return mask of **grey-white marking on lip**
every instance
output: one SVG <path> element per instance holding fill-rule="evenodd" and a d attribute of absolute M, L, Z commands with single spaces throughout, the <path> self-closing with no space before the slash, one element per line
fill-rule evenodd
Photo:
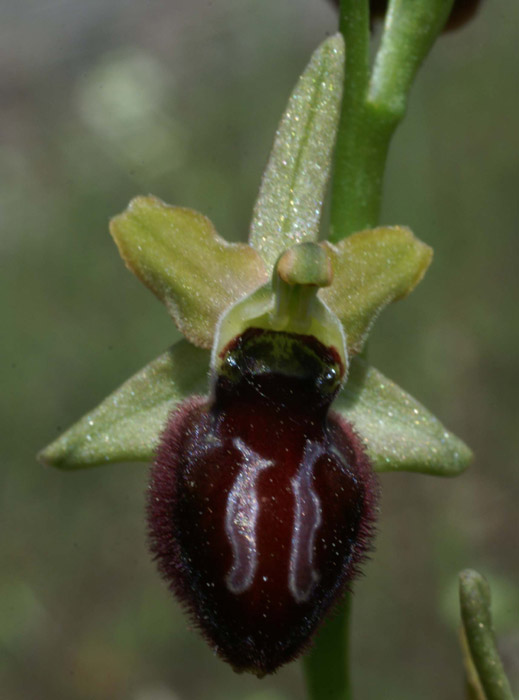
<path fill-rule="evenodd" d="M 325 450 L 324 446 L 318 442 L 307 441 L 303 454 L 302 462 L 297 474 L 291 480 L 294 496 L 295 508 L 292 544 L 289 568 L 289 588 L 293 596 L 298 603 L 305 602 L 309 597 L 315 584 L 319 579 L 319 575 L 314 567 L 313 560 L 315 535 L 321 523 L 321 506 L 319 498 L 312 486 L 313 472 L 314 465 Z"/>
<path fill-rule="evenodd" d="M 239 438 L 235 438 L 232 443 L 242 454 L 242 463 L 241 468 L 228 497 L 226 508 L 225 527 L 233 552 L 233 564 L 226 577 L 226 583 L 228 588 L 232 593 L 239 594 L 244 592 L 252 585 L 258 564 L 258 557 L 256 539 L 256 528 L 259 510 L 259 506 L 257 494 L 257 480 L 260 473 L 275 463 L 270 460 L 266 460 L 248 446 Z"/>

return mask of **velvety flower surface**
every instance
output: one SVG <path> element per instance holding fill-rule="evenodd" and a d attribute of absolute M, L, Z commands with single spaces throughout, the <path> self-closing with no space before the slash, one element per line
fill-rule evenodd
<path fill-rule="evenodd" d="M 349 586 L 370 544 L 376 510 L 376 472 L 405 470 L 449 476 L 462 472 L 471 458 L 470 450 L 412 397 L 365 363 L 361 355 L 374 320 L 388 303 L 404 298 L 422 278 L 433 252 L 404 227 L 384 227 L 358 232 L 335 245 L 319 241 L 319 229 L 340 108 L 344 60 L 344 42 L 339 34 L 319 46 L 295 88 L 279 126 L 253 214 L 248 244 L 227 244 L 207 218 L 192 210 L 170 206 L 153 197 L 136 197 L 125 212 L 111 221 L 111 232 L 127 266 L 159 297 L 186 338 L 145 367 L 41 453 L 42 461 L 66 470 L 122 461 L 153 461 L 148 502 L 148 524 L 151 548 L 163 575 L 215 650 L 237 669 L 268 674 L 298 654 L 310 643 L 314 631 Z"/>
<path fill-rule="evenodd" d="M 151 480 L 148 515 L 152 549 L 164 575 L 212 646 L 238 670 L 248 670 L 260 675 L 273 671 L 300 652 L 321 620 L 352 578 L 369 544 L 375 514 L 376 482 L 361 441 L 344 418 L 327 411 L 340 384 L 340 358 L 312 337 L 250 329 L 228 349 L 210 398 L 200 397 L 186 400 L 170 417 L 162 436 Z"/>

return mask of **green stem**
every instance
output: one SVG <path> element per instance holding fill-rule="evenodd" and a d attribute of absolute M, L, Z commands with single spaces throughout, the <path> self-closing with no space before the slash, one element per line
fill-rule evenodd
<path fill-rule="evenodd" d="M 351 597 L 348 593 L 340 607 L 331 618 L 327 620 L 318 635 L 314 646 L 304 659 L 304 667 L 309 700 L 352 700 L 349 673 L 349 621 L 351 605 Z"/>
<path fill-rule="evenodd" d="M 342 0 L 340 29 L 346 40 L 346 68 L 342 110 L 337 139 L 332 191 L 330 240 L 338 241 L 356 231 L 377 225 L 380 213 L 384 172 L 391 139 L 406 110 L 409 93 L 416 74 L 442 28 L 452 7 L 452 0 L 390 0 L 384 31 L 371 76 L 369 70 L 369 16 L 367 3 L 363 0 Z"/>
<path fill-rule="evenodd" d="M 359 219 L 372 218 L 368 212 L 372 210 L 373 188 L 368 178 L 365 165 L 366 155 L 366 137 L 360 143 L 358 137 L 364 129 L 364 107 L 369 81 L 370 40 L 369 29 L 369 5 L 367 0 L 341 0 L 339 28 L 344 37 L 346 46 L 346 61 L 341 114 L 336 141 L 332 187 L 330 240 L 339 240 L 359 228 L 356 223 Z"/>
<path fill-rule="evenodd" d="M 395 128 L 405 114 L 409 93 L 416 74 L 449 16 L 454 0 L 391 0 L 386 17 L 384 32 L 373 70 L 368 96 L 368 102 L 380 121 L 386 121 Z"/>

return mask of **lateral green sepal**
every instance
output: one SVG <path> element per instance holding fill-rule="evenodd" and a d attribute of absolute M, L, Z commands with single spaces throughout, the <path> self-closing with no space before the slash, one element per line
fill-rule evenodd
<path fill-rule="evenodd" d="M 468 466 L 472 457 L 471 451 L 464 443 L 445 428 L 436 417 L 429 412 L 416 400 L 374 368 L 369 366 L 360 357 L 354 357 L 350 364 L 350 373 L 345 387 L 331 407 L 350 422 L 364 442 L 375 472 L 406 471 L 423 473 L 440 476 L 456 476 Z"/>
<path fill-rule="evenodd" d="M 247 244 L 227 242 L 218 235 L 209 219 L 192 209 L 170 206 L 151 196 L 134 198 L 125 212 L 111 220 L 110 231 L 127 266 L 166 306 L 178 327 L 188 340 L 200 347 L 211 348 L 218 319 L 225 309 L 266 282 L 268 276 L 260 255 Z"/>
<path fill-rule="evenodd" d="M 159 436 L 164 427 L 169 412 L 180 402 L 193 394 L 207 393 L 209 352 L 195 347 L 186 341 L 181 340 L 137 373 L 41 452 L 37 457 L 44 463 L 65 470 L 73 470 L 117 462 L 140 461 L 148 462 L 152 460 Z"/>
<path fill-rule="evenodd" d="M 401 299 L 411 292 L 422 278 L 432 259 L 432 249 L 416 238 L 408 228 L 395 226 L 375 228 L 353 234 L 336 245 L 324 243 L 330 257 L 333 271 L 333 283 L 318 294 L 341 321 L 347 337 L 348 353 L 355 354 L 360 353 L 372 325 L 383 308 L 393 301 Z"/>

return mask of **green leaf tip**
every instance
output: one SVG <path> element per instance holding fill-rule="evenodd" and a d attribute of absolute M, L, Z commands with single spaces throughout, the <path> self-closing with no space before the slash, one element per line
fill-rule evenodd
<path fill-rule="evenodd" d="M 364 442 L 374 468 L 376 472 L 408 471 L 448 477 L 456 476 L 465 470 L 472 458 L 472 452 L 462 441 L 447 430 L 440 422 L 416 400 L 374 368 L 369 366 L 358 356 L 351 361 L 347 384 L 331 407 L 352 424 Z"/>
<path fill-rule="evenodd" d="M 334 277 L 331 286 L 321 291 L 320 296 L 327 305 L 338 317 L 342 323 L 347 337 L 348 352 L 352 354 L 360 353 L 371 328 L 381 310 L 391 302 L 401 299 L 408 295 L 423 277 L 432 259 L 432 249 L 415 237 L 408 228 L 395 226 L 371 229 L 353 234 L 336 245 L 325 243 L 331 259 Z"/>
<path fill-rule="evenodd" d="M 513 700 L 513 694 L 498 653 L 493 627 L 490 607 L 491 603 L 490 588 L 485 578 L 476 571 L 468 569 L 461 572 L 459 578 L 459 590 L 462 624 L 462 642 L 468 685 L 473 697 L 484 700 Z"/>
<path fill-rule="evenodd" d="M 211 222 L 203 215 L 190 209 L 170 206 L 151 196 L 141 196 L 133 199 L 126 211 L 111 220 L 110 231 L 128 268 L 163 301 L 181 332 L 195 345 L 205 348 L 211 348 L 217 322 L 224 310 L 267 280 L 268 276 L 264 265 L 258 253 L 246 244 L 228 243 L 217 234 Z"/>
<path fill-rule="evenodd" d="M 344 69 L 344 39 L 338 34 L 323 42 L 314 53 L 308 65 L 295 87 L 278 128 L 268 163 L 264 172 L 259 194 L 254 209 L 250 231 L 249 242 L 261 255 L 270 271 L 282 252 L 296 243 L 317 240 L 323 203 L 330 172 L 333 149 L 340 111 Z"/>
<path fill-rule="evenodd" d="M 117 462 L 139 461 L 150 462 L 153 458 L 155 448 L 169 413 L 179 402 L 193 394 L 206 393 L 209 361 L 209 353 L 182 340 L 138 372 L 107 398 L 96 408 L 81 419 L 40 453 L 38 457 L 43 463 L 65 470 L 73 470 Z"/>

